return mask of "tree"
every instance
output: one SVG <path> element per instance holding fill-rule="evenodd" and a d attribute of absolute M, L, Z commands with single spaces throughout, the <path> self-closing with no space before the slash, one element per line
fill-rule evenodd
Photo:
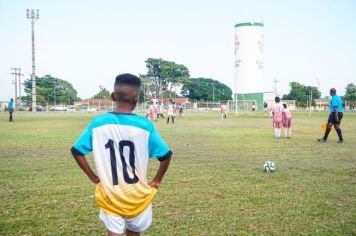
<path fill-rule="evenodd" d="M 109 99 L 110 101 L 111 97 L 111 94 L 107 89 L 103 88 L 102 87 L 101 91 L 100 91 L 92 97 L 94 97 L 94 99 Z"/>
<path fill-rule="evenodd" d="M 163 93 L 167 95 L 172 94 L 173 89 L 178 85 L 186 83 L 189 79 L 189 71 L 187 67 L 181 64 L 177 64 L 174 62 L 169 61 L 159 58 L 160 59 L 153 58 L 149 58 L 145 61 L 146 67 L 148 71 L 146 77 L 147 75 L 147 81 L 149 81 L 151 86 L 150 85 L 152 96 L 157 98 L 164 95 Z"/>
<path fill-rule="evenodd" d="M 347 85 L 345 89 L 346 90 L 344 98 L 350 105 L 351 110 L 352 108 L 352 107 L 356 105 L 355 102 L 356 104 L 356 85 L 355 85 L 352 83 L 351 83 Z"/>
<path fill-rule="evenodd" d="M 42 77 L 36 77 L 36 97 L 37 103 L 42 105 L 51 104 L 72 104 L 78 99 L 77 92 L 69 82 L 53 77 L 50 75 L 46 75 Z M 27 95 L 23 97 L 23 101 L 27 104 L 30 104 L 32 101 L 32 83 L 31 79 L 29 79 L 24 81 L 24 90 Z"/>
<path fill-rule="evenodd" d="M 218 101 L 224 101 L 231 100 L 232 98 L 232 90 L 226 85 L 215 80 L 207 78 L 192 78 L 182 86 L 182 95 L 194 100 L 202 100 L 206 101 L 208 100 L 213 101 L 211 100 Z"/>
<path fill-rule="evenodd" d="M 320 98 L 321 94 L 317 87 L 309 86 L 304 85 L 297 82 L 292 82 L 289 84 L 291 88 L 289 94 L 283 96 L 281 100 L 296 100 L 297 104 L 297 106 L 306 106 L 310 98 L 310 95 L 312 95 L 312 100 Z"/>
<path fill-rule="evenodd" d="M 161 70 L 161 68 L 163 61 L 162 59 L 149 58 L 144 62 L 146 63 L 146 67 L 148 71 L 146 77 L 150 79 L 152 83 L 154 88 L 153 87 L 152 93 L 156 96 L 154 97 L 158 97 L 160 92 L 160 81 L 162 81 Z"/>

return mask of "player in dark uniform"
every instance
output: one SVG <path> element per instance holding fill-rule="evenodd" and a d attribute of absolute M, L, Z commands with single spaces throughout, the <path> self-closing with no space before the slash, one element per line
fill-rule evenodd
<path fill-rule="evenodd" d="M 13 118 L 14 106 L 13 102 L 13 98 L 12 97 L 9 103 L 8 101 L 8 106 L 9 118 L 9 122 L 13 122 L 14 121 Z"/>
<path fill-rule="evenodd" d="M 334 129 L 335 129 L 338 135 L 339 139 L 338 143 L 343 143 L 343 139 L 342 134 L 340 127 L 341 120 L 343 117 L 343 110 L 342 101 L 340 97 L 336 95 L 336 90 L 337 89 L 334 88 L 330 89 L 330 94 L 332 98 L 330 102 L 330 112 L 324 137 L 317 139 L 320 142 L 326 142 L 332 126 L 334 125 Z"/>

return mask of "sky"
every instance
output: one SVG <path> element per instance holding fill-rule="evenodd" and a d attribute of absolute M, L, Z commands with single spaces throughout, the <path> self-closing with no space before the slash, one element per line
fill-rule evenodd
<path fill-rule="evenodd" d="M 99 84 L 111 91 L 115 77 L 121 73 L 145 74 L 147 70 L 145 64 L 147 58 L 161 58 L 187 66 L 192 77 L 204 77 L 214 79 L 226 84 L 233 89 L 234 81 L 234 24 L 242 22 L 264 22 L 264 74 L 263 78 L 265 91 L 274 91 L 274 78 L 278 79 L 277 93 L 281 95 L 289 92 L 289 83 L 293 81 L 307 85 L 319 87 L 323 96 L 327 95 L 330 88 L 335 87 L 340 95 L 344 95 L 347 84 L 356 82 L 356 1 L 352 0 L 288 0 L 251 0 L 247 1 L 233 0 L 102 0 L 64 0 L 58 1 L 36 0 L 0 0 L 0 102 L 15 96 L 11 67 L 21 68 L 23 79 L 29 79 L 31 71 L 31 23 L 26 17 L 26 9 L 40 9 L 40 18 L 35 24 L 36 64 L 36 76 L 42 76 L 48 74 L 70 82 L 78 92 L 78 97 L 87 98 L 99 92 Z"/>

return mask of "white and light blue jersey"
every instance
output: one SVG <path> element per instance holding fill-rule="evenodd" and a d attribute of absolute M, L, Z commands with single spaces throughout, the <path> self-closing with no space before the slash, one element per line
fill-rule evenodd
<path fill-rule="evenodd" d="M 93 119 L 73 146 L 73 151 L 83 155 L 93 152 L 96 170 L 101 182 L 97 185 L 96 192 L 96 199 L 97 203 L 107 214 L 124 216 L 125 217 L 134 217 L 141 213 L 151 202 L 157 190 L 150 187 L 147 183 L 147 177 L 148 161 L 150 157 L 155 157 L 161 160 L 168 156 L 171 152 L 169 148 L 162 139 L 152 123 L 144 117 L 133 114 L 107 113 Z"/>

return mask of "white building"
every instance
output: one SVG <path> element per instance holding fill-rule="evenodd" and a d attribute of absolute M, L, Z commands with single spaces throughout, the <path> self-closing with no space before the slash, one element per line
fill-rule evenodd
<path fill-rule="evenodd" d="M 263 101 L 264 83 L 263 78 L 264 64 L 263 60 L 264 54 L 264 35 L 263 30 L 264 26 L 263 23 L 255 22 L 242 22 L 235 25 L 235 81 L 234 86 L 235 100 L 256 100 L 258 110 L 263 109 Z"/>

